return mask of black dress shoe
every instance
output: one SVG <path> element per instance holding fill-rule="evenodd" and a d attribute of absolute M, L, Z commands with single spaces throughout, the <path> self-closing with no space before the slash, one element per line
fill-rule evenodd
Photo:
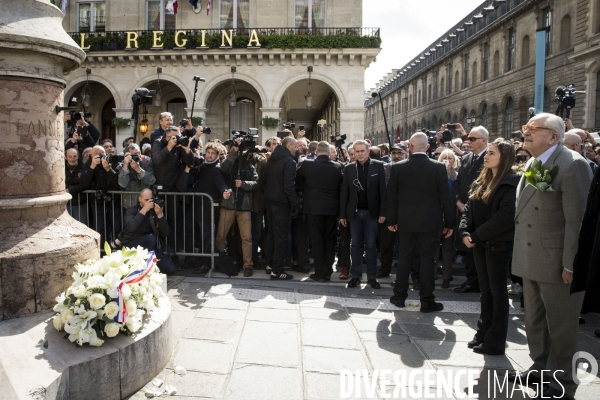
<path fill-rule="evenodd" d="M 396 297 L 392 296 L 390 299 L 390 303 L 400 308 L 406 308 L 405 301 L 397 299 Z"/>
<path fill-rule="evenodd" d="M 361 279 L 353 277 L 349 282 L 348 281 L 347 287 L 352 288 L 356 287 L 361 284 Z"/>
<path fill-rule="evenodd" d="M 466 285 L 462 287 L 458 287 L 454 289 L 454 292 L 461 293 L 479 293 L 481 288 L 470 285 Z"/>
<path fill-rule="evenodd" d="M 382 288 L 381 287 L 378 281 L 374 279 L 369 279 L 367 282 L 367 284 L 370 284 L 371 288 L 378 289 Z"/>
<path fill-rule="evenodd" d="M 381 271 L 379 272 L 378 272 L 376 276 L 378 279 L 387 278 L 391 275 L 390 274 L 389 272 L 385 272 Z"/>
<path fill-rule="evenodd" d="M 519 381 L 524 385 L 530 385 L 535 383 L 535 384 L 539 385 L 541 382 L 540 378 L 534 375 L 530 371 L 526 371 L 518 372 L 514 374 L 507 374 L 507 377 L 508 381 L 513 382 Z"/>
<path fill-rule="evenodd" d="M 489 355 L 504 355 L 505 353 L 504 351 L 500 352 L 495 352 L 491 351 L 486 348 L 485 348 L 483 344 L 480 344 L 472 348 L 475 353 Z"/>
<path fill-rule="evenodd" d="M 309 277 L 312 280 L 319 282 L 326 282 L 326 279 L 324 278 L 317 277 L 317 275 L 315 274 L 310 274 Z"/>
<path fill-rule="evenodd" d="M 434 302 L 430 304 L 427 304 L 425 307 L 422 303 L 421 305 L 420 312 L 424 313 L 428 313 L 433 312 L 442 311 L 444 307 L 442 303 Z"/>
<path fill-rule="evenodd" d="M 476 340 L 478 339 L 474 339 L 467 343 L 468 348 L 474 348 L 474 347 L 479 345 L 483 343 L 483 342 Z"/>

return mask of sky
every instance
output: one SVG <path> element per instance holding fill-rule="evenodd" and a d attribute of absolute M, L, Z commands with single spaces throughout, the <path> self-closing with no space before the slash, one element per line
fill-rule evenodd
<path fill-rule="evenodd" d="M 382 40 L 382 49 L 375 61 L 370 64 L 365 73 L 365 90 L 373 88 L 379 80 L 393 69 L 397 69 L 403 66 L 417 55 L 424 51 L 428 46 L 481 4 L 485 0 L 368 0 L 363 2 L 363 27 L 379 27 Z"/>

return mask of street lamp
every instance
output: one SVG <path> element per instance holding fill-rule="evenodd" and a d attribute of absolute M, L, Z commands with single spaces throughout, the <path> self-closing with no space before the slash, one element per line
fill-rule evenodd
<path fill-rule="evenodd" d="M 388 128 L 386 114 L 385 116 L 385 111 L 381 97 L 380 92 L 373 92 L 372 95 L 373 98 L 379 97 L 380 102 L 385 125 L 386 133 L 388 139 L 388 143 L 391 149 L 392 145 L 392 144 Z"/>
<path fill-rule="evenodd" d="M 232 77 L 232 81 L 231 85 L 232 87 L 232 91 L 229 96 L 229 103 L 230 107 L 235 107 L 237 104 L 237 97 L 234 76 L 236 72 L 236 68 L 235 66 L 231 66 Z"/>
<path fill-rule="evenodd" d="M 162 72 L 162 68 L 161 67 L 157 67 L 157 73 L 158 77 L 157 80 L 157 84 L 158 88 L 157 93 L 154 98 L 154 105 L 157 107 L 161 107 L 162 103 L 161 89 L 160 82 L 160 73 Z"/>
<path fill-rule="evenodd" d="M 304 97 L 305 97 L 306 102 L 306 106 L 309 111 L 312 107 L 312 101 L 313 99 L 311 91 L 312 82 L 311 81 L 311 74 L 313 71 L 313 67 L 308 65 L 307 70 L 309 74 L 309 80 L 307 86 L 307 91 Z"/>

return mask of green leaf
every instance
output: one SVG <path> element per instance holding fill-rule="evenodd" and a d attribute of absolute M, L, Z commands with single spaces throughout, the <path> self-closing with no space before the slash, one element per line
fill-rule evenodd
<path fill-rule="evenodd" d="M 109 256 L 111 255 L 111 248 L 108 242 L 105 242 L 104 245 L 104 250 L 106 255 Z"/>
<path fill-rule="evenodd" d="M 132 257 L 136 255 L 137 254 L 137 250 L 134 248 L 126 251 L 122 251 L 122 253 L 123 257 L 127 259 Z"/>

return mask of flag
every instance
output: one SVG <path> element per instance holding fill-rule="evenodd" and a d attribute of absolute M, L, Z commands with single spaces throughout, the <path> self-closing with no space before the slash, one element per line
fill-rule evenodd
<path fill-rule="evenodd" d="M 177 9 L 176 0 L 175 1 L 169 0 L 166 5 L 165 9 L 165 13 L 171 15 L 176 14 Z"/>
<path fill-rule="evenodd" d="M 176 15 L 177 13 L 178 8 L 178 4 L 177 0 L 174 0 L 173 3 L 174 14 Z"/>
<path fill-rule="evenodd" d="M 66 16 L 67 12 L 66 13 L 67 5 L 68 0 L 62 0 L 61 5 L 61 9 L 64 16 Z"/>
<path fill-rule="evenodd" d="M 192 8 L 196 9 L 198 5 L 198 0 L 189 0 L 189 3 L 194 7 Z"/>
<path fill-rule="evenodd" d="M 119 313 L 114 318 L 114 322 L 125 323 L 127 320 L 128 313 L 125 301 L 122 293 L 122 289 L 125 284 L 130 285 L 142 281 L 148 274 L 157 261 L 154 251 L 150 251 L 148 255 L 148 259 L 145 266 L 128 274 L 128 276 L 121 280 L 118 286 L 118 295 L 117 300 L 119 307 Z"/>
<path fill-rule="evenodd" d="M 207 0 L 207 15 L 209 15 L 209 13 L 211 6 L 211 0 Z"/>

